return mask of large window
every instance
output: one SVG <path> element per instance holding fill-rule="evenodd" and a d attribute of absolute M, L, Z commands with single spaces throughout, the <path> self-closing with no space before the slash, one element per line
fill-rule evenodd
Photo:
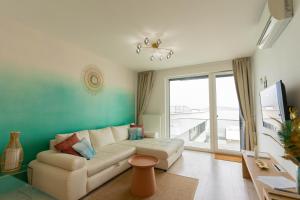
<path fill-rule="evenodd" d="M 185 146 L 214 151 L 240 151 L 240 123 L 239 108 L 234 79 L 232 73 L 224 73 L 222 74 L 213 74 L 202 76 L 169 79 L 169 133 L 171 138 L 182 138 L 185 142 Z"/>

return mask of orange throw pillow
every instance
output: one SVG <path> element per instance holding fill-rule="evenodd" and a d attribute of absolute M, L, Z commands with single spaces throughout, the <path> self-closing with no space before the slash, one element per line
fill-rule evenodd
<path fill-rule="evenodd" d="M 80 141 L 76 134 L 74 134 L 65 140 L 55 145 L 55 147 L 58 151 L 69 154 L 78 156 L 82 156 L 80 154 L 75 151 L 75 150 L 71 147 L 75 144 Z"/>

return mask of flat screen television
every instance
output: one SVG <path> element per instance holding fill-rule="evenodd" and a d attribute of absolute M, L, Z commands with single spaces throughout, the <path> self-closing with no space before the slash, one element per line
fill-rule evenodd
<path fill-rule="evenodd" d="M 262 115 L 263 127 L 264 127 L 277 135 L 277 133 L 281 128 L 281 123 L 289 119 L 289 116 L 287 102 L 285 87 L 282 81 L 280 80 L 273 85 L 267 88 L 260 92 L 260 96 L 261 106 Z"/>

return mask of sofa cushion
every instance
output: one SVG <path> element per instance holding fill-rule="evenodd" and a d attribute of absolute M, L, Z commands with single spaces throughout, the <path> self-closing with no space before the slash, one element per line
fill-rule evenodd
<path fill-rule="evenodd" d="M 89 132 L 92 144 L 94 149 L 97 151 L 97 149 L 103 146 L 110 144 L 115 143 L 115 139 L 114 138 L 110 127 L 108 127 L 106 128 L 94 130 L 90 130 Z"/>
<path fill-rule="evenodd" d="M 71 147 L 77 152 L 84 157 L 89 160 L 93 158 L 95 155 L 96 154 L 93 148 L 88 141 L 84 138 L 78 142 Z"/>
<path fill-rule="evenodd" d="M 180 139 L 161 139 L 145 138 L 141 140 L 128 140 L 120 142 L 120 144 L 132 146 L 136 147 L 136 153 L 139 154 L 148 155 L 156 157 L 159 159 L 166 159 L 174 153 L 184 145 L 184 141 Z"/>
<path fill-rule="evenodd" d="M 76 133 L 76 134 L 79 139 L 80 140 L 84 138 L 86 138 L 87 141 L 91 144 L 90 138 L 88 130 L 85 130 L 76 132 L 72 133 L 62 134 L 57 134 L 55 137 L 56 143 L 59 143 L 63 141 L 72 135 Z"/>
<path fill-rule="evenodd" d="M 123 141 L 123 140 L 127 140 L 128 138 L 128 131 L 129 125 L 124 125 L 122 126 L 117 126 L 111 127 L 114 138 L 116 142 Z"/>
<path fill-rule="evenodd" d="M 142 128 L 142 134 L 144 138 L 144 126 L 143 125 L 131 124 L 130 123 L 130 128 Z"/>
<path fill-rule="evenodd" d="M 159 137 L 159 133 L 154 131 L 154 132 L 149 131 L 145 131 L 144 134 L 144 138 L 158 138 Z"/>
<path fill-rule="evenodd" d="M 73 145 L 74 145 L 80 141 L 77 136 L 78 135 L 74 134 L 72 135 L 65 140 L 64 140 L 61 142 L 55 145 L 55 148 L 59 151 L 63 153 L 65 153 L 77 156 L 81 156 L 77 151 L 73 149 Z"/>
<path fill-rule="evenodd" d="M 134 154 L 135 154 L 135 147 L 128 146 L 128 145 L 115 144 L 111 144 L 102 147 L 97 150 L 96 156 L 92 159 L 87 161 L 87 165 L 88 175 L 89 177 L 94 175 L 107 168 L 123 160 L 128 158 Z"/>
<path fill-rule="evenodd" d="M 49 145 L 49 150 L 57 151 L 55 148 L 55 146 L 57 143 L 55 139 L 51 139 L 53 140 L 50 140 Z"/>
<path fill-rule="evenodd" d="M 129 128 L 128 131 L 129 136 L 129 140 L 139 140 L 143 139 L 142 128 L 138 127 L 134 127 L 136 128 Z"/>
<path fill-rule="evenodd" d="M 86 164 L 86 162 L 85 158 L 72 155 L 66 154 L 61 153 L 50 150 L 46 151 L 44 151 L 37 154 L 37 160 L 40 162 L 53 166 L 64 169 L 70 171 L 79 170 L 77 169 L 83 168 Z"/>

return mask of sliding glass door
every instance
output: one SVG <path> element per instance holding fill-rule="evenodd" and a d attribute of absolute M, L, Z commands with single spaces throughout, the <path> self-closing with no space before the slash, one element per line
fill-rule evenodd
<path fill-rule="evenodd" d="M 186 146 L 199 148 L 204 149 L 210 149 L 210 123 L 209 100 L 209 80 L 208 76 L 198 76 L 196 77 L 178 78 L 169 80 L 170 96 L 170 104 L 169 111 L 170 109 L 169 119 L 170 125 L 169 129 L 171 138 L 180 138 L 184 140 Z"/>
<path fill-rule="evenodd" d="M 175 78 L 169 79 L 169 103 L 168 107 L 169 111 L 169 134 L 170 138 L 180 138 L 184 140 L 186 147 L 215 152 L 240 152 L 240 126 L 239 106 L 235 86 L 234 78 L 231 72 L 212 74 L 201 76 Z"/>
<path fill-rule="evenodd" d="M 217 149 L 220 151 L 240 151 L 240 112 L 237 94 L 236 91 L 234 78 L 232 74 L 223 74 L 215 76 L 216 90 L 216 105 L 217 119 L 216 123 L 217 131 Z"/>

